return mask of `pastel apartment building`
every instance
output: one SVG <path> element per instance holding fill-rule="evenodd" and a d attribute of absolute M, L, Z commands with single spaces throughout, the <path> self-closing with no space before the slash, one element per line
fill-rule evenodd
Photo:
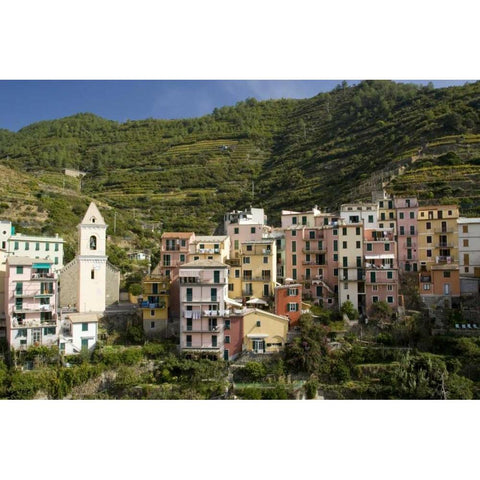
<path fill-rule="evenodd" d="M 140 305 L 144 332 L 147 337 L 167 336 L 168 322 L 169 316 L 170 280 L 168 276 L 160 275 L 158 266 L 149 274 L 142 279 L 142 300 Z"/>
<path fill-rule="evenodd" d="M 345 220 L 346 223 L 363 223 L 365 229 L 374 228 L 378 228 L 379 209 L 378 204 L 374 202 L 358 203 L 350 203 L 342 204 L 340 208 L 340 217 Z"/>
<path fill-rule="evenodd" d="M 397 231 L 398 261 L 399 269 L 406 272 L 415 272 L 419 270 L 418 259 L 418 239 L 417 235 L 418 231 L 418 201 L 416 197 L 394 197 L 394 206 L 396 211 Z"/>
<path fill-rule="evenodd" d="M 454 205 L 419 206 L 418 213 L 418 255 L 420 267 L 420 294 L 423 300 L 431 303 L 439 300 L 451 302 L 452 298 L 460 295 L 458 235 L 457 221 L 459 217 L 458 207 Z"/>
<path fill-rule="evenodd" d="M 179 297 L 180 291 L 180 287 L 178 278 L 179 272 L 179 267 L 184 264 L 189 262 L 189 258 L 190 252 L 195 241 L 195 232 L 164 232 L 161 237 L 161 246 L 160 244 L 161 255 L 160 262 L 158 266 L 158 271 L 160 275 L 169 277 L 171 283 L 170 288 L 170 315 L 176 319 L 180 318 L 180 301 Z"/>
<path fill-rule="evenodd" d="M 299 320 L 302 314 L 302 284 L 298 283 L 290 283 L 292 284 L 283 285 L 275 287 L 275 314 L 289 318 L 289 327 L 292 328 L 298 325 Z"/>
<path fill-rule="evenodd" d="M 203 356 L 209 358 L 224 358 L 225 333 L 225 320 L 230 314 L 226 300 L 228 296 L 227 290 L 228 280 L 228 266 L 213 260 L 197 260 L 180 266 L 179 271 L 180 301 L 181 316 L 180 323 L 180 351 L 186 355 L 195 356 Z"/>
<path fill-rule="evenodd" d="M 12 256 L 7 258 L 6 265 L 5 288 L 6 339 L 11 348 L 18 349 L 25 349 L 33 345 L 56 345 L 58 340 L 58 317 L 57 311 L 58 289 L 58 278 L 53 269 L 53 261 L 44 259 L 36 260 L 28 257 Z"/>
<path fill-rule="evenodd" d="M 269 232 L 270 228 L 266 226 L 266 217 L 262 208 L 250 208 L 250 210 L 242 211 L 235 211 L 228 213 L 224 216 L 224 232 L 229 237 L 231 242 L 230 251 L 230 258 L 237 258 L 240 254 L 241 244 L 246 241 L 257 240 L 261 240 L 264 234 Z"/>
<path fill-rule="evenodd" d="M 195 238 L 190 245 L 189 261 L 202 260 L 214 260 L 223 263 L 225 260 L 230 258 L 230 237 L 226 235 L 220 236 L 195 236 Z"/>
<path fill-rule="evenodd" d="M 399 283 L 398 270 L 397 247 L 395 240 L 394 229 L 365 229 L 364 238 L 364 247 L 365 303 L 366 313 L 370 312 L 373 305 L 378 302 L 385 302 L 395 311 L 399 305 Z"/>
<path fill-rule="evenodd" d="M 467 293 L 480 294 L 480 218 L 469 218 L 461 217 L 457 220 L 458 230 L 459 272 L 461 285 L 461 293 Z"/>

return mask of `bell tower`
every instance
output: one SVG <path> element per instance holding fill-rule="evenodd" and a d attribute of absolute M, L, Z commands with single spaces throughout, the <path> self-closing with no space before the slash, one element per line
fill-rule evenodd
<path fill-rule="evenodd" d="M 77 308 L 79 312 L 104 312 L 106 304 L 106 264 L 107 260 L 106 251 L 106 232 L 107 226 L 98 208 L 94 202 L 91 202 L 82 221 L 78 226 L 78 236 L 79 240 L 78 251 L 78 261 L 79 265 L 78 274 L 78 301 Z"/>

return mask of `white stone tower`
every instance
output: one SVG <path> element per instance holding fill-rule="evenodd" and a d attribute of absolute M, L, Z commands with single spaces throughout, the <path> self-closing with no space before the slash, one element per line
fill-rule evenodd
<path fill-rule="evenodd" d="M 106 232 L 107 226 L 95 203 L 91 202 L 87 211 L 82 221 L 78 226 L 79 233 L 78 276 L 78 299 L 77 308 L 79 312 L 104 312 L 106 305 L 106 269 L 107 265 L 106 244 Z"/>

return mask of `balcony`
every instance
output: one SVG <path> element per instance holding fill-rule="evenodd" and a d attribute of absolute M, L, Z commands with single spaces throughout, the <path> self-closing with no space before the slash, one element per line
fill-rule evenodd
<path fill-rule="evenodd" d="M 22 307 L 15 306 L 14 308 L 14 312 L 17 313 L 22 313 L 43 312 L 52 312 L 55 308 L 51 305 L 33 305 L 35 306 L 30 306 L 27 308 L 22 306 Z"/>
<path fill-rule="evenodd" d="M 201 313 L 203 313 L 199 310 L 187 310 L 183 312 L 183 314 L 184 318 L 189 319 L 200 319 L 201 317 Z"/>
<path fill-rule="evenodd" d="M 253 290 L 246 289 L 242 289 L 242 295 L 245 296 L 252 296 L 253 294 Z"/>
<path fill-rule="evenodd" d="M 435 244 L 435 248 L 455 248 L 453 243 L 440 242 L 440 243 Z"/>
<path fill-rule="evenodd" d="M 431 283 L 431 276 L 429 275 L 420 275 L 420 282 L 425 283 Z"/>
<path fill-rule="evenodd" d="M 191 326 L 183 326 L 182 328 L 182 332 L 185 333 L 213 333 L 211 334 L 219 333 L 224 330 L 224 326 L 223 325 L 211 326 L 197 326 L 193 325 Z"/>
<path fill-rule="evenodd" d="M 308 248 L 302 248 L 302 252 L 306 254 L 323 254 L 327 252 L 327 249 L 325 248 L 320 249 L 317 247 L 312 247 Z"/>
<path fill-rule="evenodd" d="M 216 346 L 214 346 L 210 343 L 198 345 L 192 345 L 192 342 L 185 342 L 185 344 L 181 347 L 183 350 L 200 351 L 217 351 L 223 348 L 223 342 L 218 342 Z"/>
<path fill-rule="evenodd" d="M 222 317 L 229 316 L 230 314 L 230 310 L 226 309 L 228 310 L 205 310 L 203 311 L 203 315 L 209 317 Z"/>
<path fill-rule="evenodd" d="M 196 253 L 203 254 L 218 254 L 220 253 L 220 249 L 218 248 L 208 248 L 210 249 L 202 248 L 197 248 L 196 251 Z"/>
<path fill-rule="evenodd" d="M 27 328 L 33 328 L 53 326 L 57 325 L 56 319 L 46 320 L 42 321 L 38 319 L 18 319 L 14 317 L 12 320 L 12 326 L 18 328 L 18 327 Z"/>
<path fill-rule="evenodd" d="M 156 303 L 142 302 L 140 306 L 141 306 L 141 308 L 149 309 L 153 309 L 158 308 L 162 309 L 166 308 L 166 304 L 164 303 Z"/>
<path fill-rule="evenodd" d="M 304 260 L 303 262 L 302 260 L 302 265 L 319 266 L 326 266 L 325 259 L 322 264 L 320 260 L 314 260 L 308 261 Z"/>
<path fill-rule="evenodd" d="M 440 264 L 449 264 L 454 262 L 454 257 L 452 256 L 436 256 L 435 259 L 435 263 Z"/>
<path fill-rule="evenodd" d="M 167 246 L 162 246 L 161 250 L 164 251 L 180 251 L 180 245 L 165 245 Z"/>
<path fill-rule="evenodd" d="M 31 280 L 44 280 L 54 281 L 56 280 L 56 276 L 53 272 L 51 273 L 37 273 L 33 272 L 31 276 Z"/>
<path fill-rule="evenodd" d="M 434 233 L 438 234 L 447 233 L 452 233 L 454 232 L 454 228 L 452 227 L 449 227 L 445 228 L 438 228 L 434 229 Z"/>

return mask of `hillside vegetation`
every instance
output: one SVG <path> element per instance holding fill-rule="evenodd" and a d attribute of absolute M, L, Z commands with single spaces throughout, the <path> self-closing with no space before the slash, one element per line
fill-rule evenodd
<path fill-rule="evenodd" d="M 145 120 L 120 123 L 84 113 L 61 119 L 36 123 L 15 132 L 0 130 L 0 159 L 2 195 L 2 217 L 13 220 L 25 230 L 49 233 L 71 234 L 91 198 L 100 203 L 114 240 L 134 242 L 139 247 L 151 244 L 160 230 L 193 230 L 207 235 L 214 232 L 225 211 L 254 204 L 265 208 L 271 222 L 279 222 L 280 208 L 301 209 L 317 205 L 334 209 L 342 202 L 368 198 L 372 188 L 378 188 L 398 167 L 404 167 L 403 174 L 392 179 L 386 186 L 393 194 L 416 193 L 422 199 L 432 201 L 460 201 L 463 214 L 480 215 L 478 183 L 480 172 L 480 82 L 442 89 L 383 81 L 365 81 L 353 87 L 338 85 L 333 91 L 303 100 L 284 99 L 259 102 L 250 98 L 231 107 L 222 107 L 203 117 L 183 120 Z M 87 173 L 81 181 L 61 174 L 64 167 L 79 169 Z"/>

